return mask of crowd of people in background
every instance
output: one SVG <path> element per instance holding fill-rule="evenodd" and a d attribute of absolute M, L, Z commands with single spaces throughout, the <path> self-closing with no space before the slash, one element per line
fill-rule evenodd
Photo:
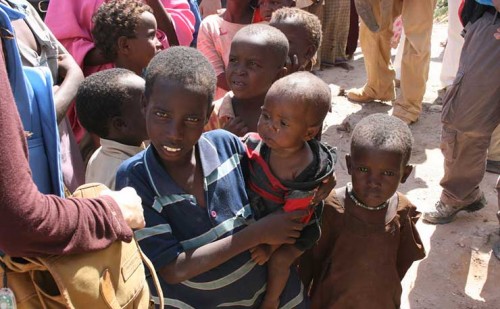
<path fill-rule="evenodd" d="M 0 253 L 21 257 L 75 254 L 103 249 L 116 241 L 130 242 L 133 236 L 156 269 L 167 308 L 400 308 L 401 281 L 412 263 L 426 256 L 416 225 L 421 213 L 397 188 L 411 175 L 412 125 L 422 117 L 422 103 L 429 71 L 433 14 L 437 0 L 225 0 L 52 0 L 48 1 L 0 0 L 0 88 L 0 133 Z M 459 211 L 476 212 L 487 204 L 479 185 L 486 171 L 500 175 L 500 0 L 449 0 L 449 28 L 441 75 L 442 126 L 441 147 L 444 158 L 442 194 L 433 211 L 421 214 L 423 221 L 432 224 L 450 223 Z M 352 103 L 392 102 L 392 114 L 373 114 L 361 120 L 352 132 L 350 151 L 345 160 L 351 182 L 337 184 L 334 165 L 339 159 L 334 146 L 320 141 L 325 117 L 332 109 L 333 88 L 317 77 L 315 72 L 335 65 L 349 71 L 359 41 L 366 71 L 366 83 L 344 93 Z M 111 189 L 95 199 L 68 198 L 81 184 L 99 182 Z M 399 49 L 393 66 L 390 49 Z M 500 243 L 494 245 L 493 251 L 500 260 Z M 158 296 L 152 287 L 151 300 L 158 305 Z M 154 278 L 145 273 L 151 286 Z M 500 196 L 500 176 L 496 185 Z"/>

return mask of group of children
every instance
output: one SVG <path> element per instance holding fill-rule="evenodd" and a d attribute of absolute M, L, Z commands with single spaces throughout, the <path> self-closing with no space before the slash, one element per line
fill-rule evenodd
<path fill-rule="evenodd" d="M 325 117 L 331 108 L 331 88 L 310 72 L 321 41 L 321 25 L 314 15 L 295 8 L 280 8 L 271 15 L 269 24 L 250 24 L 236 31 L 230 42 L 227 65 L 221 73 L 199 50 L 187 47 L 171 47 L 163 51 L 158 39 L 155 15 L 149 6 L 137 0 L 114 0 L 102 5 L 93 16 L 95 49 L 116 67 L 89 75 L 81 84 L 76 95 L 76 110 L 80 123 L 89 132 L 99 137 L 100 148 L 90 158 L 86 172 L 86 182 L 101 182 L 112 188 L 134 187 L 142 199 L 147 226 L 134 234 L 144 252 L 152 261 L 159 275 L 167 306 L 175 308 L 255 307 L 264 308 L 398 308 L 401 291 L 400 281 L 413 261 L 424 258 L 424 249 L 414 226 L 419 214 L 407 199 L 396 191 L 411 173 L 410 157 L 412 144 L 411 132 L 404 123 L 387 115 L 377 114 L 362 120 L 353 132 L 351 150 L 346 160 L 352 183 L 341 189 L 332 190 L 336 184 L 334 166 L 337 159 L 335 149 L 319 141 Z M 229 92 L 220 99 L 213 101 L 222 78 Z M 228 17 L 232 7 L 247 1 L 228 0 Z"/>

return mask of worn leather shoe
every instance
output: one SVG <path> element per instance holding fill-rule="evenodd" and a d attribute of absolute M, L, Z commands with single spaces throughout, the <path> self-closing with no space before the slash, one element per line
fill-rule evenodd
<path fill-rule="evenodd" d="M 364 92 L 364 88 L 353 88 L 349 90 L 348 90 L 346 95 L 349 100 L 354 102 L 363 103 L 367 103 L 372 102 L 376 100 L 381 101 L 391 101 L 394 99 L 392 98 L 378 98 L 372 97 L 368 95 Z"/>
<path fill-rule="evenodd" d="M 461 211 L 473 212 L 481 209 L 486 206 L 487 202 L 483 193 L 480 198 L 476 201 L 468 205 L 458 208 L 451 207 L 446 205 L 439 200 L 436 204 L 436 210 L 431 212 L 424 212 L 422 218 L 424 222 L 432 224 L 445 224 L 453 221 L 457 213 Z"/>

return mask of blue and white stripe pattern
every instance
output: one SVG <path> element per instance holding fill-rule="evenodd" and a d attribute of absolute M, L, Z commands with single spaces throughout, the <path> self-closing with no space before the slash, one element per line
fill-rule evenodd
<path fill-rule="evenodd" d="M 162 167 L 152 146 L 125 162 L 120 168 L 117 175 L 117 189 L 127 186 L 133 186 L 142 198 L 147 227 L 135 232 L 141 248 L 153 263 L 157 270 L 176 259 L 181 252 L 195 249 L 209 243 L 232 234 L 245 227 L 252 218 L 244 184 L 244 179 L 240 159 L 244 154 L 243 146 L 237 137 L 223 130 L 217 130 L 203 134 L 197 144 L 204 176 L 206 209 L 197 205 L 196 199 L 179 188 Z M 245 252 L 207 272 L 179 284 L 171 285 L 160 279 L 168 308 L 257 308 L 265 293 L 267 272 L 266 268 L 255 264 L 251 259 L 249 252 Z M 282 296 L 282 308 L 305 308 L 302 284 L 294 271 Z"/>

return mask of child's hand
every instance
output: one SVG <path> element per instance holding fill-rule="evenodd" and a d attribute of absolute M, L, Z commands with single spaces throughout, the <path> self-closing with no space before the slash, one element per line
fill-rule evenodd
<path fill-rule="evenodd" d="M 303 210 L 284 213 L 285 212 L 276 212 L 264 217 L 248 227 L 251 228 L 256 229 L 255 233 L 259 236 L 259 243 L 273 245 L 290 244 L 294 244 L 304 226 L 300 221 L 303 217 L 307 215 L 307 211 Z"/>
<path fill-rule="evenodd" d="M 83 80 L 83 74 L 80 68 L 76 62 L 71 55 L 67 54 L 59 54 L 58 57 L 58 74 L 61 79 L 67 78 L 65 77 L 70 74 L 74 74 L 81 75 L 81 76 Z"/>
<path fill-rule="evenodd" d="M 223 129 L 224 129 L 236 135 L 237 136 L 244 136 L 247 132 L 248 134 L 248 128 L 241 118 L 240 117 L 236 117 L 234 118 L 233 118 L 224 125 Z"/>
<path fill-rule="evenodd" d="M 500 40 L 500 28 L 497 28 L 497 32 L 495 33 L 494 34 L 494 38 L 495 36 L 496 40 Z"/>
<path fill-rule="evenodd" d="M 312 206 L 313 205 L 317 204 L 323 200 L 328 196 L 335 186 L 337 182 L 336 181 L 336 176 L 333 172 L 330 176 L 323 180 L 322 184 L 318 187 L 314 196 L 311 202 Z"/>
<path fill-rule="evenodd" d="M 259 265 L 264 265 L 269 259 L 272 253 L 271 246 L 263 244 L 257 246 L 250 249 L 251 257 L 253 261 Z"/>

